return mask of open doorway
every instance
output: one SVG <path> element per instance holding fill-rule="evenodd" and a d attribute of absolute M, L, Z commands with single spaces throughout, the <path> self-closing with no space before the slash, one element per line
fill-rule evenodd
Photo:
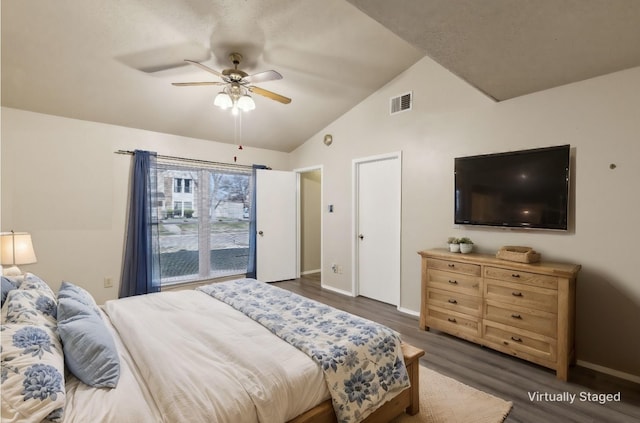
<path fill-rule="evenodd" d="M 322 166 L 296 170 L 298 177 L 298 225 L 298 260 L 300 277 L 321 283 L 322 279 L 322 206 Z"/>

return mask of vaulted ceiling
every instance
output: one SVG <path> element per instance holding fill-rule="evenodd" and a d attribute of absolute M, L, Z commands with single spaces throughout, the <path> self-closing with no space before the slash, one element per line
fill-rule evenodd
<path fill-rule="evenodd" d="M 426 55 L 498 101 L 640 65 L 640 2 L 633 0 L 378 0 L 55 0 L 5 0 L 1 2 L 2 60 L 2 105 L 30 111 L 204 139 L 289 152 Z M 250 74 L 275 69 L 284 78 L 255 85 L 293 99 L 286 105 L 255 94 L 256 110 L 235 116 L 212 105 L 219 86 L 175 87 L 172 82 L 215 81 L 217 77 L 183 61 L 190 58 L 217 70 L 233 67 L 227 56 L 236 51 L 245 57 L 238 67 Z"/>
<path fill-rule="evenodd" d="M 410 43 L 419 48 L 438 63 L 494 99 L 499 101 L 630 68 L 640 66 L 640 1 L 634 0 L 397 0 L 391 2 L 382 0 L 347 0 Z"/>

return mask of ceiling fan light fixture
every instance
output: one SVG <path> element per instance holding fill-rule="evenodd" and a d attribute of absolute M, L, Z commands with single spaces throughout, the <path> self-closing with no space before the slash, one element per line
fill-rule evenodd
<path fill-rule="evenodd" d="M 256 109 L 256 103 L 249 94 L 250 92 L 279 102 L 283 104 L 289 104 L 291 99 L 253 85 L 253 84 L 282 79 L 282 75 L 275 71 L 271 70 L 260 72 L 250 75 L 237 68 L 242 59 L 242 55 L 238 53 L 232 53 L 229 57 L 234 65 L 233 69 L 224 69 L 221 73 L 207 66 L 195 61 L 187 59 L 184 61 L 195 66 L 220 78 L 223 81 L 201 82 L 191 82 L 171 83 L 175 86 L 186 86 L 221 85 L 225 87 L 214 97 L 214 105 L 224 110 L 231 109 L 232 115 L 237 115 L 239 111 L 246 112 Z"/>
<path fill-rule="evenodd" d="M 255 103 L 251 96 L 247 95 L 249 94 L 244 94 L 238 99 L 237 103 L 237 107 L 243 111 L 246 112 L 250 111 L 255 109 Z"/>
<path fill-rule="evenodd" d="M 223 109 L 227 109 L 233 106 L 233 102 L 231 98 L 228 94 L 223 91 L 220 91 L 216 96 L 214 100 L 214 105 Z"/>

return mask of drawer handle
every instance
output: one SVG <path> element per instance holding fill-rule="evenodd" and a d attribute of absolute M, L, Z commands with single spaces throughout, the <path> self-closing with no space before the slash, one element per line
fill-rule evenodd
<path fill-rule="evenodd" d="M 511 277 L 516 278 L 520 278 L 520 274 L 512 274 Z"/>
<path fill-rule="evenodd" d="M 455 264 L 448 264 L 449 269 L 450 268 L 454 268 L 455 266 Z"/>
<path fill-rule="evenodd" d="M 522 292 L 512 292 L 512 295 L 516 297 L 521 297 L 523 296 Z"/>
<path fill-rule="evenodd" d="M 457 323 L 456 319 L 454 318 L 449 318 L 447 319 L 449 322 L 456 323 Z"/>
<path fill-rule="evenodd" d="M 448 280 L 449 285 L 450 284 L 456 285 L 459 283 L 455 280 Z"/>
<path fill-rule="evenodd" d="M 452 304 L 457 304 L 457 300 L 455 299 L 449 299 L 448 302 Z"/>
<path fill-rule="evenodd" d="M 512 314 L 511 317 L 515 319 L 522 319 L 521 315 L 519 314 Z"/>
<path fill-rule="evenodd" d="M 512 340 L 516 342 L 521 343 L 523 342 L 521 338 L 512 336 L 511 339 Z"/>

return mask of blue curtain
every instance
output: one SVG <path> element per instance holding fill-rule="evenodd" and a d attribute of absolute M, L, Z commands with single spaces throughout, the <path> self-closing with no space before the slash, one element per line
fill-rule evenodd
<path fill-rule="evenodd" d="M 250 223 L 249 228 L 249 253 L 246 276 L 249 278 L 256 278 L 257 270 L 256 247 L 256 230 L 257 232 L 256 222 L 256 169 L 267 169 L 267 166 L 261 165 L 253 165 L 252 169 L 251 184 L 252 188 L 251 197 L 251 206 L 249 214 Z"/>
<path fill-rule="evenodd" d="M 157 203 L 157 177 L 156 152 L 137 150 L 134 153 L 130 197 L 130 205 L 125 245 L 123 268 L 119 294 L 120 298 L 160 291 L 160 264 Z"/>

